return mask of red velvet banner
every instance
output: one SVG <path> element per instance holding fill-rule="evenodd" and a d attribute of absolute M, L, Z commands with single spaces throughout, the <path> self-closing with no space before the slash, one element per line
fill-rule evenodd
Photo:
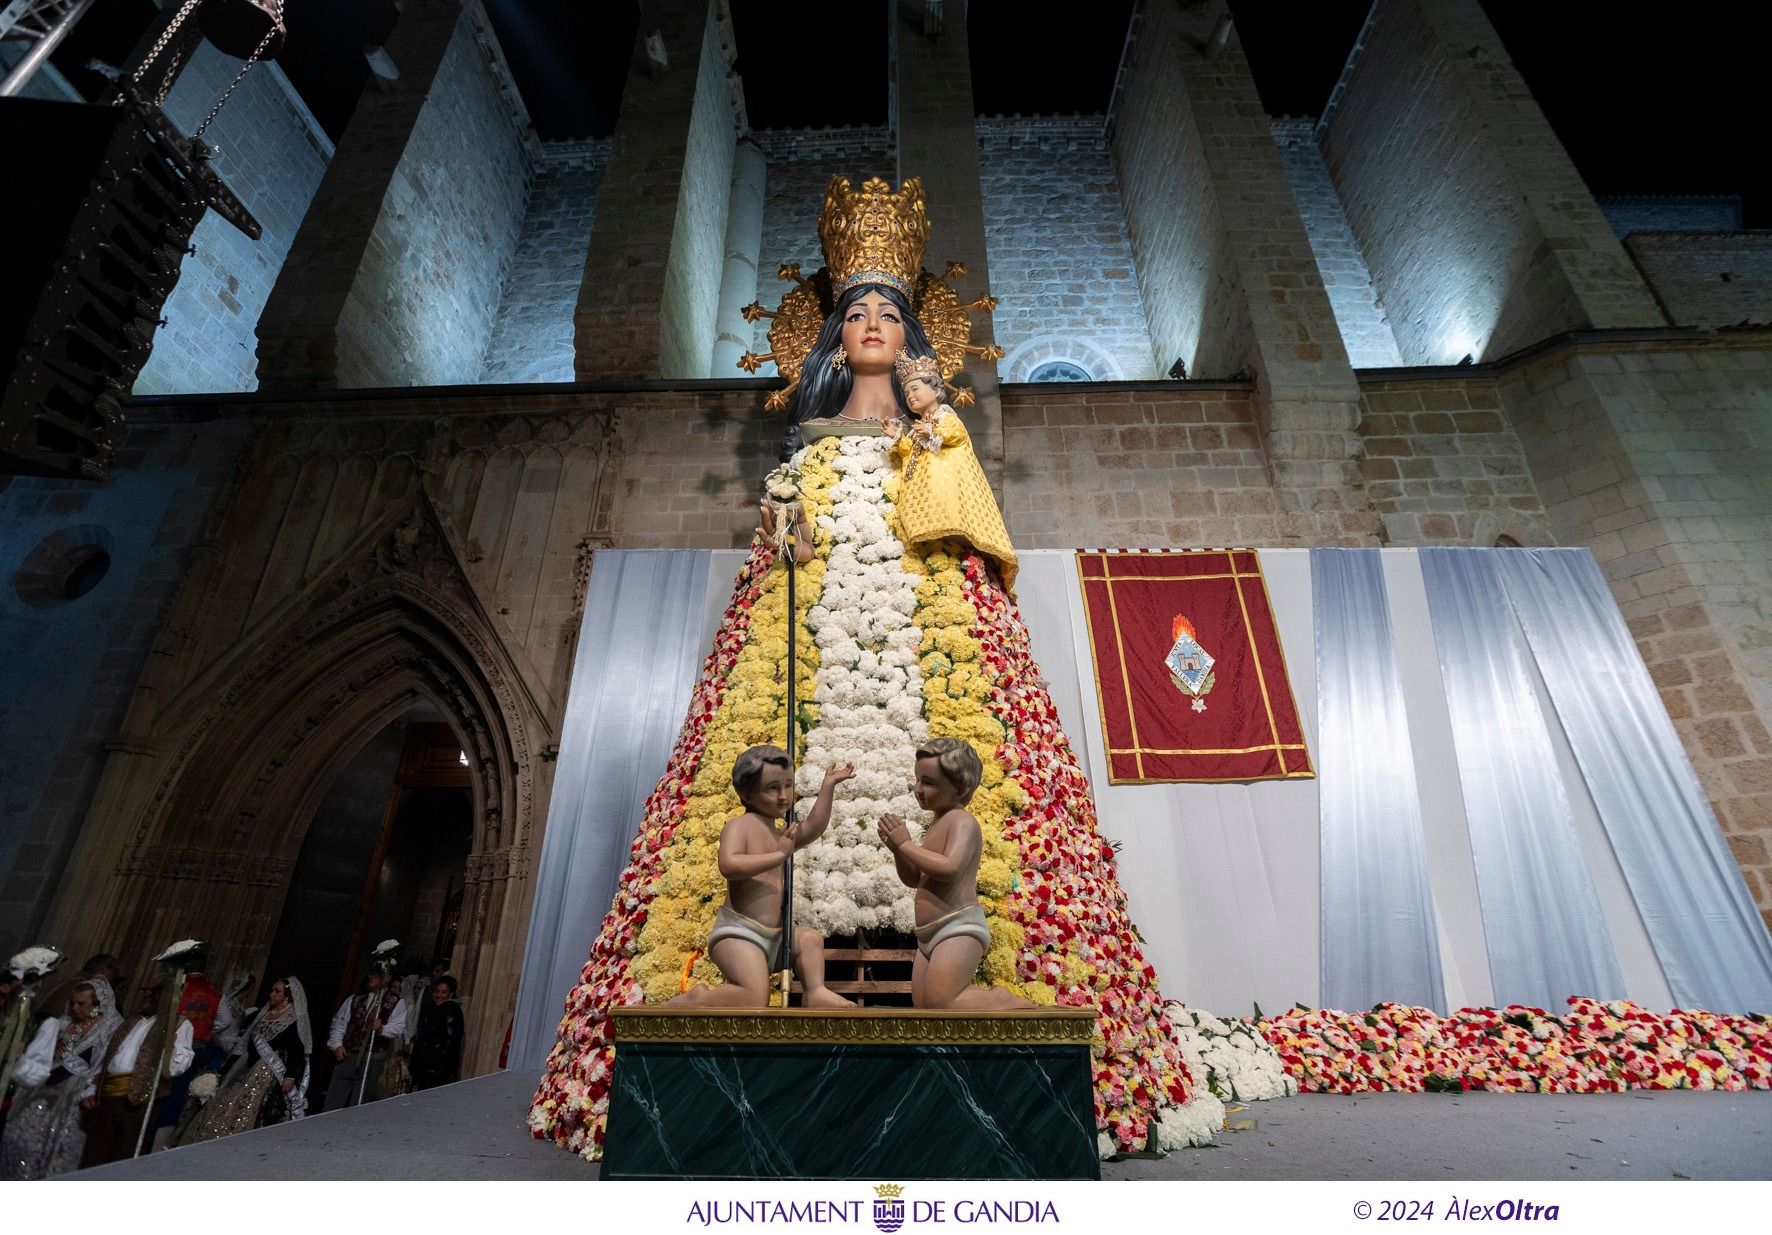
<path fill-rule="evenodd" d="M 1254 550 L 1077 553 L 1108 758 L 1110 783 L 1232 782 L 1313 777 L 1258 556 Z"/>

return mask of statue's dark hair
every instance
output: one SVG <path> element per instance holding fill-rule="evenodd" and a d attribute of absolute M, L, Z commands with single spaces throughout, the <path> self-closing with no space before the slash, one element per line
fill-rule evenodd
<path fill-rule="evenodd" d="M 839 298 L 831 314 L 827 317 L 805 361 L 800 382 L 789 403 L 790 427 L 781 445 L 781 456 L 785 461 L 804 444 L 798 427 L 803 421 L 836 415 L 845 406 L 852 390 L 853 376 L 847 365 L 833 369 L 831 361 L 840 344 L 844 315 L 855 302 L 872 292 L 884 296 L 899 311 L 904 329 L 905 347 L 912 355 L 932 354 L 934 350 L 922 326 L 913 315 L 908 297 L 891 286 L 866 282 L 851 288 Z M 900 416 L 908 422 L 911 416 L 895 371 L 890 378 Z"/>
<path fill-rule="evenodd" d="M 731 774 L 731 782 L 741 801 L 746 801 L 757 788 L 766 767 L 775 766 L 791 770 L 792 764 L 786 752 L 775 745 L 757 745 L 749 748 L 740 754 L 734 764 Z"/>

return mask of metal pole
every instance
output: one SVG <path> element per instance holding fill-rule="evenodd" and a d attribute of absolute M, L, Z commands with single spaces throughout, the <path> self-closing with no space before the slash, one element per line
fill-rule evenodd
<path fill-rule="evenodd" d="M 175 967 L 169 987 L 172 996 L 157 1015 L 167 1017 L 166 1029 L 162 1036 L 161 1048 L 156 1062 L 153 1082 L 150 1087 L 143 1118 L 132 1158 L 141 1154 L 160 1099 L 158 1091 L 160 1078 L 167 1065 L 168 1056 L 177 1033 L 178 1012 L 182 1004 L 182 991 L 186 972 Z"/>
<path fill-rule="evenodd" d="M 22 1056 L 37 982 L 33 981 L 23 986 L 16 996 L 0 1036 L 0 1101 L 7 1093 L 18 1058 Z"/>
<path fill-rule="evenodd" d="M 10 97 L 18 94 L 41 65 L 46 61 L 92 4 L 94 0 L 76 0 L 41 35 L 0 83 L 0 97 Z M 18 22 L 21 26 L 26 18 L 21 17 Z"/>
<path fill-rule="evenodd" d="M 788 521 L 786 540 L 788 613 L 787 618 L 787 676 L 786 705 L 787 719 L 785 748 L 791 776 L 797 782 L 796 745 L 796 694 L 797 672 L 796 647 L 797 614 L 796 585 L 797 569 L 795 528 L 799 512 L 791 504 L 782 516 Z M 792 984 L 794 855 L 791 850 L 784 863 L 781 962 L 780 976 L 783 1008 L 788 1005 Z M 791 798 L 784 824 L 791 832 L 795 821 L 794 805 Z"/>

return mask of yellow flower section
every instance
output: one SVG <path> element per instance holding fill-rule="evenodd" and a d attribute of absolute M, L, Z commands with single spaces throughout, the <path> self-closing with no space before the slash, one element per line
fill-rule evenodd
<path fill-rule="evenodd" d="M 966 739 L 980 757 L 983 769 L 982 783 L 967 806 L 980 824 L 983 845 L 977 881 L 978 895 L 987 916 L 993 941 L 980 967 L 985 982 L 1006 987 L 1038 1003 L 1052 1005 L 1055 990 L 1044 982 L 1024 984 L 1017 980 L 1017 960 L 1024 942 L 1024 930 L 1010 917 L 1008 901 L 1018 882 L 1021 858 L 1016 844 L 1004 836 L 1004 823 L 1028 801 L 1024 788 L 999 764 L 996 753 L 1006 734 L 988 707 L 991 685 L 980 659 L 980 646 L 970 633 L 978 613 L 964 595 L 964 575 L 959 561 L 947 544 L 908 548 L 904 561 L 906 570 L 925 576 L 919 583 L 916 622 L 922 633 L 920 656 L 923 675 L 924 709 L 930 736 Z"/>
<path fill-rule="evenodd" d="M 705 749 L 696 775 L 687 790 L 685 810 L 665 853 L 645 922 L 636 939 L 631 975 L 642 985 L 647 1003 L 660 1002 L 677 995 L 689 953 L 704 947 L 726 889 L 716 861 L 723 824 L 744 810 L 729 782 L 736 758 L 751 745 L 783 743 L 786 729 L 787 643 L 787 569 L 771 568 L 752 607 L 749 637 L 735 662 L 705 733 Z M 816 559 L 798 568 L 797 603 L 802 617 L 796 635 L 796 700 L 808 701 L 799 707 L 802 734 L 809 721 L 819 651 L 802 618 L 819 601 L 830 546 L 827 534 L 814 530 Z M 802 499 L 816 530 L 818 517 L 829 512 L 836 475 L 830 464 L 840 442 L 833 438 L 814 444 L 801 463 Z M 721 982 L 719 971 L 704 954 L 689 968 L 690 980 L 711 985 Z"/>

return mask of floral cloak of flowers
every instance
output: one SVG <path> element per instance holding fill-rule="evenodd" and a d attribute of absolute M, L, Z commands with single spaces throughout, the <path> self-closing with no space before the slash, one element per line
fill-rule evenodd
<path fill-rule="evenodd" d="M 1092 797 L 1032 657 L 1020 613 L 981 559 L 960 545 L 903 545 L 892 500 L 898 482 L 879 440 L 846 438 L 821 440 L 799 456 L 801 494 L 815 527 L 815 560 L 801 567 L 795 723 L 804 739 L 799 792 L 812 793 L 829 764 L 852 761 L 858 774 L 838 789 L 829 832 L 797 857 L 797 914 L 829 935 L 885 926 L 907 932 L 914 922 L 912 901 L 872 829 L 882 810 L 922 819 L 909 790 L 915 746 L 926 736 L 955 736 L 971 742 L 984 763 L 984 781 L 970 804 L 985 836 L 978 891 L 993 933 L 983 975 L 1041 1004 L 1097 1008 L 1093 1093 L 1103 1154 L 1204 1143 L 1222 1119 L 1222 1107 L 1208 1090 L 1190 1103 L 1195 1081 L 1126 908 L 1111 847 L 1098 832 Z M 533 1133 L 590 1158 L 600 1157 L 611 1078 L 610 1007 L 668 999 L 683 980 L 719 981 L 701 949 L 725 891 L 715 863 L 720 827 L 741 809 L 727 779 L 734 759 L 747 745 L 782 740 L 786 726 L 785 571 L 774 569 L 774 549 L 757 541 L 741 572 L 662 779 L 648 800 L 611 908 L 567 1005 L 528 1119 Z"/>

